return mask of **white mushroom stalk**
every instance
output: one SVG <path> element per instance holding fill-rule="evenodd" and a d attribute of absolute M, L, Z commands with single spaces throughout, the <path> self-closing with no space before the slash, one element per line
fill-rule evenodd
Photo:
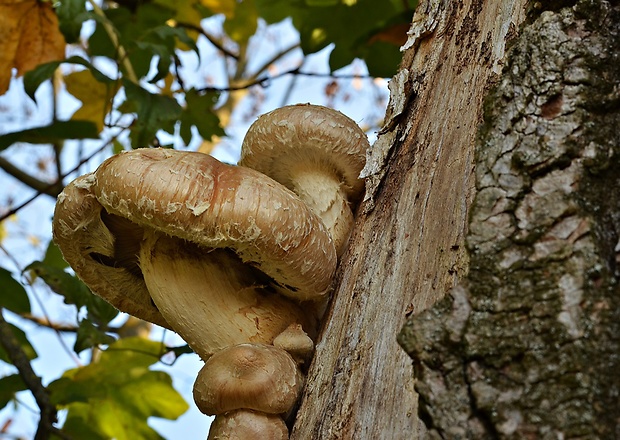
<path fill-rule="evenodd" d="M 305 104 L 283 107 L 261 116 L 249 129 L 243 142 L 240 165 L 255 169 L 271 177 L 293 191 L 320 217 L 332 236 L 339 256 L 344 250 L 354 222 L 352 209 L 359 200 L 363 190 L 363 182 L 359 175 L 364 165 L 369 144 L 366 135 L 355 122 L 338 111 L 321 106 Z"/>
<path fill-rule="evenodd" d="M 295 194 L 265 175 L 251 169 L 226 165 L 205 154 L 157 149 L 143 149 L 117 155 L 107 160 L 93 173 L 79 178 L 67 186 L 58 199 L 53 224 L 54 237 L 65 258 L 79 276 L 93 291 L 121 310 L 177 331 L 204 360 L 217 359 L 218 354 L 244 343 L 256 344 L 275 362 L 289 367 L 286 373 L 275 371 L 269 374 L 271 384 L 258 393 L 256 400 L 262 403 L 257 407 L 238 402 L 223 411 L 235 413 L 217 425 L 225 432 L 237 426 L 239 435 L 225 438 L 246 438 L 240 433 L 262 426 L 273 430 L 259 438 L 275 438 L 286 429 L 282 417 L 294 407 L 304 380 L 297 364 L 285 350 L 268 345 L 280 336 L 301 365 L 311 357 L 312 345 L 306 333 L 316 336 L 318 322 L 315 309 L 307 301 L 321 301 L 328 292 L 337 261 L 334 244 L 323 223 Z M 284 399 L 276 393 L 291 384 L 293 388 Z M 264 406 L 265 401 L 274 402 L 272 393 L 280 406 Z M 196 387 L 205 386 L 199 377 Z"/>

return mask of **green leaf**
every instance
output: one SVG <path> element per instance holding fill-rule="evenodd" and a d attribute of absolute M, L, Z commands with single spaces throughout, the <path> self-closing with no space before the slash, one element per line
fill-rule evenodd
<path fill-rule="evenodd" d="M 308 6 L 315 7 L 319 7 L 334 6 L 339 4 L 341 0 L 305 0 L 305 1 Z"/>
<path fill-rule="evenodd" d="M 13 278 L 9 271 L 0 267 L 0 307 L 5 308 L 17 314 L 25 314 L 30 313 L 30 304 L 28 296 L 23 286 Z"/>
<path fill-rule="evenodd" d="M 191 127 L 194 125 L 203 139 L 209 140 L 215 135 L 224 137 L 225 133 L 220 124 L 219 117 L 212 111 L 220 95 L 216 93 L 209 93 L 201 95 L 193 88 L 185 94 L 186 104 L 180 119 L 181 123 L 180 128 L 180 135 L 186 145 L 190 144 L 191 138 Z"/>
<path fill-rule="evenodd" d="M 67 121 L 55 121 L 50 125 L 28 129 L 17 132 L 8 133 L 0 136 L 0 151 L 18 142 L 34 144 L 50 144 L 69 139 L 97 139 L 100 137 L 95 123 L 88 121 L 71 120 Z"/>
<path fill-rule="evenodd" d="M 46 265 L 60 269 L 64 269 L 69 267 L 68 263 L 65 261 L 59 248 L 53 240 L 50 241 L 46 250 L 44 258 L 42 262 Z"/>
<path fill-rule="evenodd" d="M 27 388 L 20 376 L 17 374 L 13 374 L 0 378 L 0 409 L 4 408 L 10 401 L 14 400 L 16 393 L 22 391 L 26 390 Z"/>
<path fill-rule="evenodd" d="M 24 331 L 13 325 L 9 324 L 13 331 L 14 336 L 29 360 L 37 359 L 37 354 L 35 350 L 29 341 Z M 2 345 L 0 345 L 0 360 L 1 360 L 7 363 L 11 363 L 8 355 Z"/>
<path fill-rule="evenodd" d="M 165 26 L 167 21 L 175 16 L 175 11 L 163 5 L 147 2 L 138 2 L 133 12 L 125 7 L 109 8 L 105 10 L 106 18 L 99 21 L 93 33 L 89 39 L 89 53 L 94 56 L 104 56 L 117 61 L 120 69 L 124 69 L 124 65 L 117 59 L 119 55 L 115 45 L 111 41 L 107 31 L 103 26 L 103 22 L 107 20 L 108 24 L 112 25 L 116 32 L 120 43 L 125 49 L 128 55 L 130 64 L 138 78 L 142 78 L 148 74 L 153 56 L 157 54 L 151 50 L 152 46 L 147 43 L 161 44 L 161 41 L 152 41 L 152 34 L 155 29 Z"/>
<path fill-rule="evenodd" d="M 258 23 L 258 12 L 257 12 L 254 0 L 247 0 L 235 5 L 234 14 L 231 18 L 227 18 L 224 23 L 224 30 L 234 41 L 242 45 L 246 44 L 256 31 Z"/>
<path fill-rule="evenodd" d="M 335 70 L 349 64 L 355 58 L 360 58 L 366 61 L 370 74 L 376 76 L 393 76 L 403 55 L 398 50 L 399 45 L 394 36 L 382 38 L 392 42 L 387 53 L 371 48 L 378 36 L 389 30 L 393 32 L 402 30 L 401 26 L 394 25 L 410 22 L 417 0 L 395 1 L 357 0 L 353 2 L 326 0 L 256 0 L 260 16 L 271 23 L 280 21 L 287 17 L 292 17 L 293 23 L 300 33 L 301 45 L 305 54 L 317 52 L 331 43 L 335 43 L 335 49 L 330 56 L 330 69 Z"/>
<path fill-rule="evenodd" d="M 393 76 L 397 70 L 402 57 L 399 47 L 381 41 L 377 41 L 367 46 L 363 56 L 366 61 L 368 70 L 375 76 L 384 78 Z"/>
<path fill-rule="evenodd" d="M 159 435 L 147 425 L 147 418 L 153 416 L 174 420 L 187 410 L 188 405 L 173 387 L 170 376 L 163 372 L 149 370 L 149 366 L 157 362 L 162 352 L 162 347 L 160 343 L 140 338 L 125 338 L 117 341 L 109 346 L 101 355 L 98 362 L 80 368 L 67 371 L 61 378 L 51 383 L 48 388 L 52 402 L 68 409 L 67 420 L 62 430 L 74 438 L 105 439 L 114 438 L 119 440 L 161 439 Z"/>
<path fill-rule="evenodd" d="M 86 285 L 78 279 L 61 269 L 39 261 L 34 261 L 23 270 L 32 272 L 43 280 L 52 290 L 63 297 L 66 304 L 71 304 L 75 305 L 79 308 L 87 305 L 92 294 Z"/>
<path fill-rule="evenodd" d="M 119 311 L 99 296 L 91 294 L 89 301 L 86 305 L 88 313 L 87 317 L 99 326 L 105 326 L 119 314 Z"/>
<path fill-rule="evenodd" d="M 35 261 L 25 268 L 39 277 L 55 292 L 64 297 L 65 304 L 73 304 L 79 309 L 85 306 L 88 312 L 88 318 L 99 325 L 105 325 L 118 315 L 118 311 L 112 306 L 99 297 L 93 294 L 83 282 L 76 277 L 55 266 L 43 262 Z"/>
<path fill-rule="evenodd" d="M 79 324 L 76 340 L 74 346 L 74 351 L 78 354 L 87 349 L 97 346 L 112 344 L 116 339 L 102 331 L 87 319 L 82 319 Z"/>
<path fill-rule="evenodd" d="M 170 133 L 174 132 L 174 127 L 182 113 L 182 109 L 176 100 L 169 97 L 151 93 L 139 86 L 129 81 L 124 81 L 125 90 L 127 99 L 118 109 L 126 113 L 133 112 L 137 113 L 137 118 L 131 130 L 130 137 L 133 148 L 148 146 L 153 140 L 158 130 L 162 129 Z"/>
<path fill-rule="evenodd" d="M 39 65 L 34 69 L 27 72 L 24 76 L 24 88 L 29 97 L 36 103 L 35 94 L 39 86 L 45 81 L 51 78 L 57 68 L 63 63 L 81 65 L 89 69 L 96 80 L 105 83 L 111 83 L 113 80 L 94 67 L 89 61 L 81 57 L 74 56 L 70 58 L 62 61 L 56 61 Z"/>
<path fill-rule="evenodd" d="M 200 57 L 198 49 L 194 41 L 188 35 L 185 29 L 181 28 L 174 28 L 167 25 L 159 26 L 153 29 L 143 37 L 143 40 L 136 43 L 137 47 L 150 53 L 158 55 L 159 59 L 155 76 L 148 81 L 154 83 L 164 78 L 169 74 L 172 61 L 176 57 L 175 50 L 177 46 L 177 40 L 181 42 L 186 46 L 190 48 Z"/>
<path fill-rule="evenodd" d="M 58 17 L 60 30 L 64 36 L 67 43 L 69 44 L 76 43 L 79 39 L 82 25 L 86 19 L 86 2 L 83 0 L 61 0 L 59 5 L 55 9 Z"/>

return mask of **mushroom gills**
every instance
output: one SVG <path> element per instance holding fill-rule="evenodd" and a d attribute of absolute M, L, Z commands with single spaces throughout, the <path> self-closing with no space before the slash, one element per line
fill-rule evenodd
<path fill-rule="evenodd" d="M 109 267 L 119 268 L 123 268 L 138 278 L 142 279 L 142 272 L 138 263 L 138 257 L 140 250 L 141 241 L 143 237 L 143 228 L 127 219 L 110 213 L 102 209 L 100 215 L 102 222 L 112 235 L 114 239 L 112 256 L 96 252 L 91 252 L 89 256 L 99 263 Z"/>
<path fill-rule="evenodd" d="M 269 344 L 291 324 L 300 323 L 310 335 L 316 332 L 316 319 L 291 300 L 264 289 L 257 279 L 257 271 L 248 267 L 231 251 L 224 249 L 204 249 L 182 240 L 147 230 L 140 252 L 140 266 L 148 289 L 157 307 L 167 321 L 176 323 L 174 329 L 200 357 L 206 360 L 213 354 L 229 346 L 249 342 Z"/>

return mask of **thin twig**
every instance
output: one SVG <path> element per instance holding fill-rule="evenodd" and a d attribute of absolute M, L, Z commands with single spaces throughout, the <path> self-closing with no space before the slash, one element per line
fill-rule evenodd
<path fill-rule="evenodd" d="M 222 42 L 220 41 L 214 36 L 205 31 L 202 27 L 189 23 L 181 22 L 177 22 L 175 26 L 195 31 L 199 33 L 204 36 L 207 40 L 221 52 L 225 55 L 235 60 L 239 60 L 239 55 L 232 52 L 223 46 Z"/>
<path fill-rule="evenodd" d="M 337 75 L 330 73 L 305 72 L 298 70 L 301 68 L 298 67 L 282 72 L 276 75 L 270 76 L 264 76 L 256 79 L 229 87 L 206 87 L 196 90 L 200 93 L 215 92 L 223 92 L 241 90 L 247 89 L 255 86 L 259 86 L 264 88 L 268 86 L 270 82 L 281 78 L 288 75 L 295 75 L 311 77 L 341 79 L 374 79 L 375 77 L 370 75 L 352 74 L 341 74 Z"/>
<path fill-rule="evenodd" d="M 296 49 L 300 47 L 300 43 L 296 43 L 277 53 L 264 63 L 257 69 L 255 74 L 250 77 L 251 80 L 257 78 L 264 72 L 273 64 L 289 53 Z"/>
<path fill-rule="evenodd" d="M 120 43 L 117 33 L 113 26 L 107 18 L 103 10 L 93 0 L 89 0 L 89 3 L 93 9 L 94 13 L 102 18 L 102 25 L 118 54 L 120 62 L 121 62 L 125 69 L 127 79 L 137 84 L 138 82 L 138 78 L 135 72 L 127 54 L 124 48 Z"/>

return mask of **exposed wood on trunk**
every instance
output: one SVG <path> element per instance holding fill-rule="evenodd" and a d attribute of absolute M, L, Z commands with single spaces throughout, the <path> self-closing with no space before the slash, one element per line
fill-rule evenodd
<path fill-rule="evenodd" d="M 413 21 L 412 33 L 400 72 L 391 82 L 392 97 L 386 125 L 375 146 L 366 173 L 368 177 L 367 197 L 361 208 L 349 251 L 343 259 L 335 293 L 308 377 L 308 382 L 292 435 L 292 439 L 379 439 L 422 438 L 425 432 L 417 416 L 417 397 L 414 388 L 411 360 L 397 344 L 396 337 L 407 316 L 425 309 L 454 287 L 466 273 L 468 265 L 464 248 L 468 210 L 473 194 L 473 145 L 482 115 L 483 96 L 500 72 L 506 45 L 524 18 L 524 1 L 433 1 L 420 3 Z"/>

